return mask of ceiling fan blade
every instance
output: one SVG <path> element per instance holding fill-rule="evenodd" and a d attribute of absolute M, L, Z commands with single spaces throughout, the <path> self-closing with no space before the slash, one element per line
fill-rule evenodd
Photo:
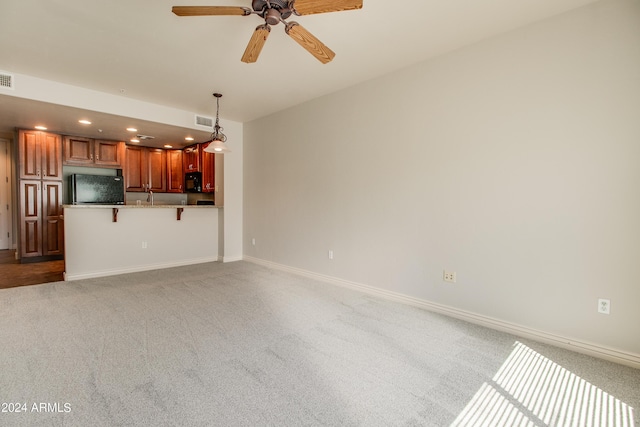
<path fill-rule="evenodd" d="M 295 10 L 301 15 L 305 15 L 341 11 L 359 9 L 363 8 L 363 0 L 296 0 L 294 4 Z"/>
<path fill-rule="evenodd" d="M 267 25 L 259 25 L 255 30 L 252 36 L 242 57 L 241 61 L 247 63 L 254 63 L 256 62 L 267 39 L 270 33 L 270 27 Z"/>
<path fill-rule="evenodd" d="M 335 53 L 309 32 L 296 22 L 291 22 L 286 25 L 285 30 L 287 34 L 291 37 L 320 61 L 324 64 L 328 63 L 335 57 Z"/>
<path fill-rule="evenodd" d="M 179 16 L 199 16 L 222 15 L 234 15 L 243 16 L 251 14 L 251 10 L 243 7 L 223 6 L 173 6 L 172 11 L 175 14 Z"/>

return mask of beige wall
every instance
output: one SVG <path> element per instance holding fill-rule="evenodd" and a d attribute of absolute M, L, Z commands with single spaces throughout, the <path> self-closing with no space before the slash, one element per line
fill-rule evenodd
<path fill-rule="evenodd" d="M 640 166 L 640 2 L 636 0 L 607 0 L 483 42 L 473 46 L 244 125 L 244 254 L 250 257 L 403 294 L 564 337 L 639 355 L 640 349 L 637 328 L 640 323 Z M 611 298 L 612 312 L 608 317 L 596 312 L 597 298 Z M 443 268 L 457 271 L 457 284 L 442 282 Z M 334 260 L 328 260 L 327 251 L 334 250 Z"/>

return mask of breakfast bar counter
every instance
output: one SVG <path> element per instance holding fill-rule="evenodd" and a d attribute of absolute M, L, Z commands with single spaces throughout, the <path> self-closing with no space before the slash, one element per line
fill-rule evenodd
<path fill-rule="evenodd" d="M 65 280 L 73 280 L 217 261 L 221 252 L 219 238 L 219 217 L 222 207 L 207 205 L 170 205 L 129 204 L 125 205 L 64 205 L 65 249 Z"/>

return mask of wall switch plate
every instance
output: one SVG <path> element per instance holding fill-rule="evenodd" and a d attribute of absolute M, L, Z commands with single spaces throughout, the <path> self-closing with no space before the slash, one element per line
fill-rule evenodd
<path fill-rule="evenodd" d="M 598 302 L 598 312 L 602 314 L 610 314 L 611 307 L 611 303 L 609 299 L 599 299 Z"/>
<path fill-rule="evenodd" d="M 332 250 L 329 250 L 328 253 L 328 258 L 331 260 L 333 260 L 334 254 Z"/>
<path fill-rule="evenodd" d="M 252 245 L 255 246 L 256 244 L 256 239 L 254 238 L 252 238 Z"/>
<path fill-rule="evenodd" d="M 143 248 L 141 249 L 147 249 L 148 245 L 147 241 L 142 241 L 141 247 Z"/>
<path fill-rule="evenodd" d="M 443 280 L 447 282 L 454 283 L 456 283 L 456 273 L 451 271 L 444 270 L 443 275 Z"/>

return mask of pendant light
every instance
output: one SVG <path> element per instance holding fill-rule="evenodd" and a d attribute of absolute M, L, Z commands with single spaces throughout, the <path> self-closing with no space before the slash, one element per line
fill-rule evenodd
<path fill-rule="evenodd" d="M 214 93 L 213 96 L 216 97 L 217 106 L 215 126 L 214 127 L 214 131 L 211 135 L 211 139 L 209 144 L 204 150 L 205 152 L 212 153 L 228 153 L 232 151 L 228 149 L 225 143 L 227 138 L 221 131 L 224 129 L 220 127 L 219 122 L 219 101 L 222 96 L 220 93 Z"/>

